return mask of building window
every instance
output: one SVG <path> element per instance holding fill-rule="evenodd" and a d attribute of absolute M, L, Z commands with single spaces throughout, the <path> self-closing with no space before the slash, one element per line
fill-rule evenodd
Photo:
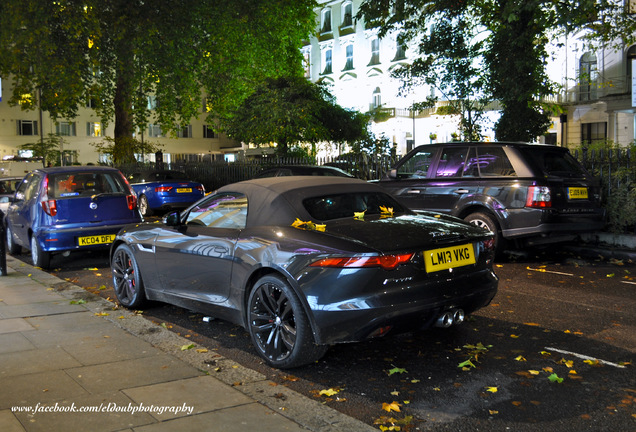
<path fill-rule="evenodd" d="M 321 33 L 331 33 L 332 31 L 331 18 L 331 9 L 327 9 L 323 10 L 321 16 L 322 21 L 321 26 Z"/>
<path fill-rule="evenodd" d="M 17 120 L 17 134 L 26 136 L 27 135 L 31 136 L 32 135 L 38 135 L 38 122 L 30 120 Z"/>
<path fill-rule="evenodd" d="M 369 65 L 376 65 L 380 64 L 380 40 L 377 36 L 375 38 L 371 40 L 371 59 L 369 63 Z"/>
<path fill-rule="evenodd" d="M 322 74 L 331 74 L 332 72 L 332 49 L 328 48 L 330 49 L 325 49 L 323 52 L 323 62 L 324 66 Z"/>
<path fill-rule="evenodd" d="M 154 138 L 163 137 L 163 135 L 162 130 L 160 125 L 153 124 L 149 124 L 148 131 L 148 136 Z"/>
<path fill-rule="evenodd" d="M 154 96 L 148 96 L 148 100 L 147 109 L 151 110 L 155 110 L 157 108 L 158 104 L 156 97 L 156 96 L 152 95 Z"/>
<path fill-rule="evenodd" d="M 597 99 L 597 80 L 598 76 L 596 56 L 592 53 L 587 52 L 582 56 L 579 62 L 579 85 L 580 89 L 579 96 L 580 101 L 594 100 Z"/>
<path fill-rule="evenodd" d="M 346 71 L 351 70 L 354 68 L 353 61 L 353 44 L 348 44 L 345 49 L 346 57 L 346 61 L 344 69 L 342 69 Z"/>
<path fill-rule="evenodd" d="M 217 138 L 217 137 L 213 129 L 210 127 L 206 125 L 203 125 L 203 137 L 206 138 Z"/>
<path fill-rule="evenodd" d="M 581 144 L 589 144 L 600 141 L 605 141 L 607 137 L 607 122 L 600 122 L 596 123 L 581 123 Z"/>
<path fill-rule="evenodd" d="M 342 27 L 352 27 L 353 25 L 353 12 L 352 14 L 353 7 L 351 2 L 347 2 L 342 5 Z"/>
<path fill-rule="evenodd" d="M 90 94 L 87 95 L 86 103 L 86 107 L 89 108 L 96 108 L 97 106 L 97 99 L 93 96 Z"/>
<path fill-rule="evenodd" d="M 403 34 L 399 34 L 396 39 L 396 53 L 394 58 L 393 61 L 403 60 L 406 59 L 406 45 L 403 40 Z"/>
<path fill-rule="evenodd" d="M 187 125 L 179 130 L 177 134 L 178 137 L 181 138 L 192 138 L 192 127 L 191 125 Z"/>
<path fill-rule="evenodd" d="M 56 134 L 62 136 L 76 136 L 76 126 L 75 122 L 59 122 L 57 123 L 56 124 Z"/>
<path fill-rule="evenodd" d="M 97 122 L 87 122 L 86 125 L 86 132 L 87 136 L 96 137 L 101 137 L 102 135 L 102 130 L 101 123 Z"/>
<path fill-rule="evenodd" d="M 381 107 L 382 103 L 381 98 L 381 91 L 379 87 L 376 87 L 376 88 L 373 93 L 372 109 L 373 108 L 377 108 Z"/>

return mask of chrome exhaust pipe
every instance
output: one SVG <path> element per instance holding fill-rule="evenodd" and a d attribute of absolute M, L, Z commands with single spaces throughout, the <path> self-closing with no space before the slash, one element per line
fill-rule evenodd
<path fill-rule="evenodd" d="M 450 327 L 453 323 L 454 322 L 453 313 L 449 311 L 446 311 L 439 316 L 435 324 L 435 326 L 439 327 L 446 328 Z"/>
<path fill-rule="evenodd" d="M 445 311 L 441 314 L 440 314 L 435 323 L 435 327 L 447 328 L 455 324 L 460 324 L 465 321 L 465 312 L 461 309 L 454 308 Z"/>
<path fill-rule="evenodd" d="M 465 312 L 461 309 L 455 309 L 454 311 L 453 318 L 454 324 L 460 324 L 464 322 L 465 320 Z"/>

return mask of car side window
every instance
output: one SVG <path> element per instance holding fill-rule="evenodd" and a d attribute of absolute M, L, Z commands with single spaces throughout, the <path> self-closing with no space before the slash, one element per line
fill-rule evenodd
<path fill-rule="evenodd" d="M 194 207 L 187 216 L 186 221 L 187 225 L 201 225 L 216 228 L 223 228 L 242 229 L 246 227 L 248 203 L 245 195 L 237 193 L 223 193 L 211 196 Z"/>
<path fill-rule="evenodd" d="M 28 200 L 34 197 L 37 193 L 41 178 L 40 176 L 34 173 L 31 173 L 25 178 L 18 188 L 16 192 L 16 199 L 19 201 L 24 200 Z"/>
<path fill-rule="evenodd" d="M 468 173 L 468 166 L 466 166 L 466 161 L 469 149 L 468 147 L 448 147 L 450 148 L 445 148 L 440 157 L 436 171 L 436 177 L 461 177 L 466 169 Z"/>
<path fill-rule="evenodd" d="M 429 150 L 423 150 L 414 154 L 398 168 L 398 177 L 403 178 L 426 178 L 430 167 L 433 155 L 433 152 Z"/>
<path fill-rule="evenodd" d="M 499 147 L 494 147 L 492 148 L 477 148 L 478 157 L 477 161 L 479 168 L 482 177 L 502 176 L 509 177 L 515 177 L 516 173 L 510 161 L 503 148 Z"/>

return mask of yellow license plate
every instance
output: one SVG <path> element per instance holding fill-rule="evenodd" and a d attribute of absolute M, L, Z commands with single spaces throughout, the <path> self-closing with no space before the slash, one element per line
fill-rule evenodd
<path fill-rule="evenodd" d="M 587 199 L 588 197 L 588 189 L 584 187 L 569 187 L 568 190 L 568 198 L 571 199 Z"/>
<path fill-rule="evenodd" d="M 470 244 L 465 244 L 463 245 L 455 246 L 446 248 L 442 248 L 426 251 L 423 253 L 426 267 L 426 272 L 429 273 L 457 267 L 475 264 L 474 247 Z"/>
<path fill-rule="evenodd" d="M 191 193 L 192 191 L 192 189 L 190 188 L 177 188 L 177 193 Z"/>
<path fill-rule="evenodd" d="M 114 233 L 109 235 L 100 235 L 92 236 L 78 237 L 78 246 L 88 246 L 102 244 L 108 244 L 113 242 L 116 236 Z"/>

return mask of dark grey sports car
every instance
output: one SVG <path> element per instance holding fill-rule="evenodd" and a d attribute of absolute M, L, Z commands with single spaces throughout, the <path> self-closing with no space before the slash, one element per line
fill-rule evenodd
<path fill-rule="evenodd" d="M 289 369 L 312 362 L 323 356 L 330 344 L 360 341 L 396 331 L 450 325 L 463 321 L 466 315 L 489 304 L 496 292 L 498 280 L 492 269 L 494 241 L 492 233 L 452 217 L 433 213 L 417 215 L 401 205 L 380 187 L 360 180 L 341 177 L 301 177 L 257 179 L 229 185 L 202 199 L 184 211 L 167 214 L 162 223 L 131 224 L 119 233 L 111 248 L 111 265 L 116 296 L 123 307 L 138 308 L 147 299 L 170 303 L 242 325 L 247 329 L 258 352 L 271 366 Z"/>

